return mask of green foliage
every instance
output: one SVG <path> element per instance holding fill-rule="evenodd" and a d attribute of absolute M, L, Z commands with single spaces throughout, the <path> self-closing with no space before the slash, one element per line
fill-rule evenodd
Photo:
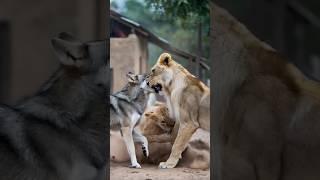
<path fill-rule="evenodd" d="M 177 17 L 181 18 L 185 20 L 190 20 L 190 18 L 208 16 L 209 12 L 209 1 L 207 0 L 146 0 L 147 6 L 153 8 L 159 14 L 168 17 L 175 18 Z"/>
<path fill-rule="evenodd" d="M 165 0 L 125 0 L 125 7 L 120 13 L 132 20 L 137 22 L 158 36 L 166 40 L 173 46 L 188 52 L 195 54 L 197 53 L 197 23 L 200 19 L 203 23 L 203 52 L 202 56 L 209 58 L 209 13 L 206 4 L 207 0 L 191 0 L 179 1 L 171 0 L 173 1 Z M 163 51 L 162 49 L 152 44 L 149 44 L 149 64 L 150 66 L 154 64 L 158 57 Z M 115 1 L 111 1 L 111 7 L 115 9 L 119 7 Z M 172 9 L 169 5 L 173 7 L 176 6 L 185 10 L 169 10 Z M 181 64 L 186 65 L 186 61 L 182 61 L 177 59 Z M 162 2 L 170 4 L 162 8 Z M 194 6 L 193 10 L 189 9 Z M 161 2 L 157 4 L 156 2 Z"/>

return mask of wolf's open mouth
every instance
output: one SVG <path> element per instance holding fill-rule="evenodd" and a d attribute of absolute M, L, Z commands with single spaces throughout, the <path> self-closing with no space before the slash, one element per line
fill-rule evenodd
<path fill-rule="evenodd" d="M 162 85 L 160 84 L 155 84 L 157 85 L 153 85 L 152 88 L 156 91 L 154 92 L 159 93 L 162 89 Z"/>

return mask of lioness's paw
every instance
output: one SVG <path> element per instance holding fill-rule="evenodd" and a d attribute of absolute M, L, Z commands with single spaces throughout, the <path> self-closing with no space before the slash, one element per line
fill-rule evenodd
<path fill-rule="evenodd" d="M 176 165 L 176 163 L 175 163 L 162 162 L 159 164 L 159 168 L 164 169 L 170 168 L 174 168 Z"/>

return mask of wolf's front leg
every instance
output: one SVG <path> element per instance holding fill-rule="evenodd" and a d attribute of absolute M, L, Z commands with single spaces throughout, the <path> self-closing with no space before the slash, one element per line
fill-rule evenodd
<path fill-rule="evenodd" d="M 137 142 L 142 144 L 142 148 L 144 156 L 147 157 L 149 156 L 148 142 L 147 138 L 140 133 L 137 129 L 134 129 L 133 132 L 133 138 L 134 142 Z"/>
<path fill-rule="evenodd" d="M 131 166 L 129 167 L 136 168 L 141 168 L 140 164 L 137 162 L 135 150 L 133 138 L 132 133 L 132 128 L 130 127 L 122 127 L 121 130 L 122 131 L 124 140 L 130 157 L 131 162 Z"/>

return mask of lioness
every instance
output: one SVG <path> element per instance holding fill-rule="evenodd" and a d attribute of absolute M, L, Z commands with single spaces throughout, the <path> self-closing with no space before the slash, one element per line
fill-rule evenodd
<path fill-rule="evenodd" d="M 214 108 L 212 112 L 214 121 L 214 153 L 215 157 L 213 179 L 236 180 L 320 180 L 320 158 L 319 154 L 320 146 L 320 83 L 309 79 L 284 57 L 272 48 L 255 37 L 245 26 L 240 23 L 226 11 L 212 4 L 212 39 L 212 64 L 214 75 L 212 79 L 214 83 Z"/>
<path fill-rule="evenodd" d="M 200 127 L 208 131 L 210 128 L 210 92 L 209 88 L 189 72 L 182 66 L 173 60 L 170 54 L 166 53 L 162 53 L 158 59 L 157 63 L 152 67 L 151 72 L 148 76 L 147 81 L 148 86 L 154 88 L 156 92 L 163 91 L 169 111 L 170 118 L 173 118 L 176 122 L 174 130 L 178 131 L 172 149 L 169 159 L 165 162 L 161 162 L 159 166 L 161 168 L 173 168 L 176 166 L 183 151 L 186 147 L 193 133 Z"/>

